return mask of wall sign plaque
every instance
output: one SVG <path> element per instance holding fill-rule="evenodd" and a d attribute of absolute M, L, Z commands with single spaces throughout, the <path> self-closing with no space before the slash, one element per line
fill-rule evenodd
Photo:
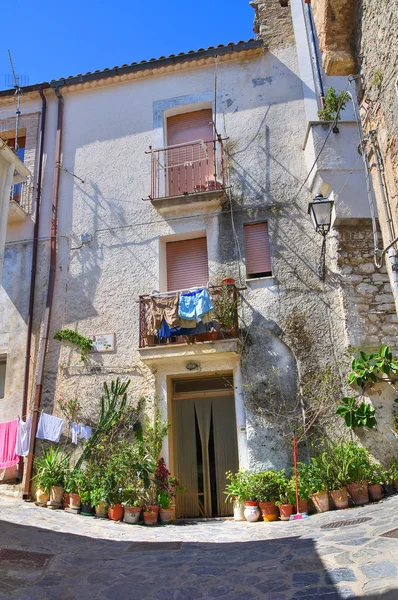
<path fill-rule="evenodd" d="M 91 336 L 93 343 L 93 352 L 111 352 L 115 351 L 115 333 L 108 334 L 98 334 Z"/>

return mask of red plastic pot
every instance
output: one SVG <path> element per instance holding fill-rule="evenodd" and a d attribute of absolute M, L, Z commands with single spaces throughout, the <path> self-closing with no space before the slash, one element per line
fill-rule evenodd
<path fill-rule="evenodd" d="M 361 482 L 357 482 L 348 484 L 347 488 L 352 499 L 355 505 L 361 505 L 369 503 L 368 484 L 366 480 Z"/>
<path fill-rule="evenodd" d="M 259 502 L 259 506 L 264 521 L 269 521 L 267 522 L 276 521 L 278 518 L 278 510 L 274 502 Z"/>
<path fill-rule="evenodd" d="M 108 508 L 108 515 L 109 519 L 117 521 L 121 521 L 123 519 L 124 509 L 122 504 L 118 503 L 113 505 Z"/>
<path fill-rule="evenodd" d="M 283 521 L 288 521 L 293 512 L 293 505 L 291 504 L 281 504 L 280 506 L 279 504 L 280 519 Z"/>

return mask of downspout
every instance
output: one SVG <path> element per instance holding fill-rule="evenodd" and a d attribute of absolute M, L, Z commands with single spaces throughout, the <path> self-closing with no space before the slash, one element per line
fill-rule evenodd
<path fill-rule="evenodd" d="M 33 237 L 31 276 L 28 317 L 25 361 L 23 399 L 22 408 L 22 417 L 25 421 L 28 410 L 28 397 L 30 369 L 31 349 L 34 305 L 38 248 L 38 241 L 40 221 L 41 196 L 42 192 L 42 181 L 44 150 L 44 142 L 46 118 L 47 102 L 42 87 L 39 91 L 42 101 L 41 128 L 39 158 L 37 186 L 36 212 Z"/>
<path fill-rule="evenodd" d="M 315 76 L 317 88 L 318 88 L 321 107 L 322 109 L 324 106 L 324 91 L 322 78 L 317 50 L 316 41 L 315 29 L 312 14 L 311 8 L 311 4 L 306 3 L 306 9 L 307 15 L 310 31 L 310 37 L 309 41 L 310 43 L 311 53 L 313 56 L 313 60 L 315 67 Z"/>
<path fill-rule="evenodd" d="M 43 322 L 43 333 L 40 346 L 38 361 L 38 369 L 36 379 L 33 409 L 31 435 L 29 451 L 27 462 L 23 496 L 24 500 L 30 500 L 30 493 L 35 443 L 43 384 L 44 371 L 49 335 L 51 313 L 55 282 L 56 270 L 57 248 L 57 223 L 59 190 L 60 170 L 62 146 L 63 111 L 64 103 L 63 98 L 57 87 L 53 88 L 58 100 L 58 110 L 56 140 L 53 190 L 52 199 L 51 238 L 50 245 L 50 264 L 48 285 L 47 292 L 47 298 Z"/>
<path fill-rule="evenodd" d="M 396 250 L 392 245 L 394 242 L 394 236 L 384 186 L 381 173 L 383 168 L 380 159 L 378 151 L 376 147 L 375 140 L 377 141 L 376 131 L 372 130 L 369 134 L 369 139 L 376 162 L 376 170 L 378 183 L 380 191 L 382 205 L 386 223 L 388 235 L 388 245 L 390 245 L 388 253 L 391 269 L 395 300 L 398 300 L 398 264 Z"/>

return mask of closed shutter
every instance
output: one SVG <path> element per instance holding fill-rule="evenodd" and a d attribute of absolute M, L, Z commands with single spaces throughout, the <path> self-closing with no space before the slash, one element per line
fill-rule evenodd
<path fill-rule="evenodd" d="M 185 113 L 167 118 L 167 145 L 170 146 L 195 141 L 201 139 L 206 142 L 213 139 L 212 109 L 206 109 L 198 111 Z"/>
<path fill-rule="evenodd" d="M 268 232 L 268 226 L 266 222 L 262 222 L 245 225 L 244 229 L 245 239 L 246 265 L 246 272 L 248 277 L 264 276 L 272 274 L 269 239 Z"/>
<path fill-rule="evenodd" d="M 184 289 L 197 286 L 205 286 L 209 280 L 208 269 L 208 262 L 206 237 L 198 238 L 174 242 L 170 242 L 166 244 L 167 275 L 167 286 L 169 291 Z"/>

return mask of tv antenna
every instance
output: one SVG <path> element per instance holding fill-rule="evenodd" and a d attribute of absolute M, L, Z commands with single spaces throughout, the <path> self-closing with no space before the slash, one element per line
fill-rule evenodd
<path fill-rule="evenodd" d="M 15 145 L 14 149 L 17 154 L 18 148 L 19 150 L 18 139 L 19 130 L 20 110 L 20 105 L 21 89 L 19 85 L 19 77 L 16 75 L 13 62 L 12 57 L 10 50 L 8 50 L 8 54 L 14 81 L 15 94 L 17 95 L 17 106 L 16 115 L 15 138 Z"/>

